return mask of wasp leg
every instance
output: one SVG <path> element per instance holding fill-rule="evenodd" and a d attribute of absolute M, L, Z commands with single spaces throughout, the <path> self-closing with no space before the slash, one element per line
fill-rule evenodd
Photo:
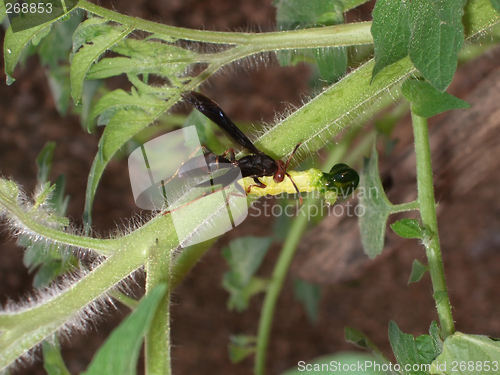
<path fill-rule="evenodd" d="M 254 177 L 254 180 L 255 184 L 250 185 L 246 190 L 247 194 L 249 194 L 253 186 L 264 189 L 268 186 L 263 183 L 256 177 Z"/>

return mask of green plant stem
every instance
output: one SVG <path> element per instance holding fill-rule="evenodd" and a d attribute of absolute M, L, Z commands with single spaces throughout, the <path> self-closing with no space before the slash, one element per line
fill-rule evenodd
<path fill-rule="evenodd" d="M 152 247 L 148 255 L 146 266 L 147 277 L 146 280 L 146 293 L 148 293 L 158 285 L 166 282 L 168 286 L 167 292 L 160 302 L 154 317 L 149 331 L 146 336 L 145 343 L 145 362 L 146 374 L 163 375 L 167 375 L 171 374 L 170 335 L 170 316 L 169 312 L 170 304 L 171 278 L 171 265 L 172 255 L 171 246 L 162 246 L 158 240 L 156 246 Z"/>
<path fill-rule="evenodd" d="M 17 199 L 17 195 L 14 197 L 8 197 L 0 192 L 0 208 L 4 208 L 14 220 L 18 227 L 22 227 L 25 232 L 30 233 L 35 233 L 39 236 L 49 239 L 57 244 L 72 246 L 78 248 L 91 249 L 102 255 L 111 256 L 119 245 L 118 241 L 114 239 L 100 239 L 76 235 L 59 230 L 51 228 L 38 222 L 33 218 L 34 214 L 26 211 L 23 207 L 18 204 Z"/>
<path fill-rule="evenodd" d="M 394 205 L 391 210 L 391 213 L 396 213 L 409 211 L 414 210 L 418 210 L 419 208 L 419 203 L 418 199 L 416 200 L 411 202 L 400 204 Z"/>
<path fill-rule="evenodd" d="M 81 313 L 83 309 L 99 297 L 111 287 L 115 285 L 137 269 L 143 262 L 142 250 L 137 247 L 133 249 L 124 249 L 109 258 L 79 281 L 48 301 L 20 311 L 0 314 L 0 324 L 2 328 L 2 334 L 0 338 L 0 368 L 7 366 L 30 348 L 38 343 L 44 338 L 58 330 L 71 319 L 75 319 L 75 323 L 79 323 L 88 314 L 100 309 L 98 303 L 85 314 Z M 70 324 L 66 327 L 70 329 L 76 324 Z"/>
<path fill-rule="evenodd" d="M 134 28 L 148 32 L 166 35 L 172 38 L 172 40 L 179 39 L 199 41 L 207 43 L 246 45 L 260 51 L 291 48 L 311 48 L 333 46 L 367 44 L 374 42 L 370 32 L 371 22 L 366 22 L 300 30 L 281 32 L 259 33 L 250 33 L 222 32 L 188 29 L 164 25 L 124 15 L 101 7 L 84 0 L 80 0 L 77 6 L 94 14 Z"/>
<path fill-rule="evenodd" d="M 275 308 L 277 301 L 290 265 L 301 238 L 307 226 L 308 220 L 307 215 L 303 214 L 296 218 L 289 229 L 287 237 L 280 255 L 273 272 L 272 278 L 266 293 L 263 307 L 259 323 L 254 372 L 255 375 L 263 375 L 265 372 L 266 355 Z M 316 199 L 307 199 L 303 202 L 305 208 Z"/>
<path fill-rule="evenodd" d="M 436 211 L 436 206 L 433 185 L 431 160 L 427 119 L 416 115 L 412 111 L 412 118 L 415 142 L 416 159 L 417 167 L 417 177 L 418 197 L 420 212 L 422 223 L 432 234 L 431 239 L 425 244 L 433 290 L 433 294 L 436 304 L 438 315 L 440 320 L 443 337 L 443 339 L 453 334 L 455 330 L 446 284 L 438 233 L 438 229 Z"/>

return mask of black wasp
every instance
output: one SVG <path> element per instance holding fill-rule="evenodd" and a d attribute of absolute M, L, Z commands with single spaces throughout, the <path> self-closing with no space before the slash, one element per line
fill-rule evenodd
<path fill-rule="evenodd" d="M 259 181 L 259 177 L 269 176 L 273 176 L 274 182 L 279 183 L 283 181 L 286 175 L 290 179 L 298 194 L 300 192 L 294 182 L 286 171 L 292 157 L 300 145 L 299 143 L 288 159 L 286 163 L 281 160 L 275 160 L 271 157 L 258 149 L 249 139 L 233 122 L 214 101 L 203 95 L 194 91 L 183 93 L 182 97 L 204 115 L 216 124 L 235 141 L 249 151 L 251 154 L 238 159 L 235 158 L 234 150 L 230 149 L 222 155 L 217 155 L 205 149 L 204 160 L 209 171 L 213 172 L 222 168 L 226 168 L 230 165 L 237 167 L 241 173 L 242 177 L 250 177 L 254 179 L 255 185 L 250 186 L 248 193 L 252 186 L 266 189 L 266 185 Z M 233 182 L 233 174 L 229 173 L 220 177 L 213 183 L 226 186 Z M 179 175 L 184 174 L 181 168 Z"/>

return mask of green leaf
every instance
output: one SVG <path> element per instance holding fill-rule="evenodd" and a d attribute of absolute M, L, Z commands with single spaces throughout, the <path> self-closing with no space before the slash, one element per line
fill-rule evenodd
<path fill-rule="evenodd" d="M 420 363 L 430 364 L 438 355 L 440 353 L 436 353 L 436 348 L 433 339 L 428 335 L 420 335 L 415 338 L 415 343 L 416 345 Z"/>
<path fill-rule="evenodd" d="M 365 349 L 371 351 L 374 356 L 379 362 L 384 363 L 389 363 L 389 361 L 384 355 L 374 342 L 371 341 L 368 337 L 358 330 L 352 327 L 346 326 L 345 329 L 345 337 L 346 341 L 351 343 L 360 348 Z"/>
<path fill-rule="evenodd" d="M 441 353 L 443 349 L 443 345 L 442 334 L 441 330 L 438 325 L 436 321 L 432 321 L 429 330 L 430 337 L 432 338 L 434 345 L 436 349 L 436 353 Z"/>
<path fill-rule="evenodd" d="M 180 89 L 178 88 L 167 86 L 157 86 L 149 85 L 144 82 L 144 78 L 140 79 L 138 75 L 132 74 L 127 74 L 127 77 L 132 84 L 133 84 L 140 94 L 147 94 L 156 96 L 161 99 L 165 99 L 170 97 L 174 94 L 179 93 Z"/>
<path fill-rule="evenodd" d="M 307 313 L 309 320 L 313 323 L 317 323 L 318 319 L 318 311 L 321 294 L 321 286 L 309 283 L 300 279 L 294 279 L 294 292 L 296 299 L 302 303 Z"/>
<path fill-rule="evenodd" d="M 411 32 L 409 24 L 410 17 L 409 16 L 410 2 L 407 0 L 380 0 L 376 2 L 373 12 L 373 21 L 371 29 L 374 41 L 375 59 L 375 65 L 372 75 L 372 81 L 379 72 L 384 68 L 400 60 L 408 55 L 410 38 Z"/>
<path fill-rule="evenodd" d="M 229 357 L 232 363 L 238 363 L 247 357 L 255 352 L 256 336 L 240 335 L 235 336 L 231 336 L 230 341 L 229 348 Z"/>
<path fill-rule="evenodd" d="M 6 16 L 6 11 L 5 4 L 2 0 L 2 2 L 0 2 L 0 24 L 1 24 Z"/>
<path fill-rule="evenodd" d="M 72 47 L 72 36 L 78 26 L 82 20 L 84 14 L 77 12 L 73 12 L 67 21 L 60 20 L 54 24 L 50 33 L 40 42 L 38 51 L 42 64 L 48 65 L 52 68 L 57 68 L 60 61 L 67 63 L 68 58 Z"/>
<path fill-rule="evenodd" d="M 448 110 L 457 109 L 470 108 L 470 105 L 466 102 L 447 93 L 439 91 L 430 84 L 429 82 L 412 79 L 408 79 L 403 83 L 402 90 L 403 94 L 408 101 L 412 103 L 412 111 L 419 116 L 424 117 L 430 117 Z"/>
<path fill-rule="evenodd" d="M 157 308 L 160 302 L 167 290 L 167 284 L 160 284 L 144 297 L 140 302 L 137 308 L 115 329 L 95 355 L 85 374 L 90 375 L 114 374 L 127 375 L 136 374 L 137 363 L 144 336 L 149 329 Z"/>
<path fill-rule="evenodd" d="M 441 331 L 435 320 L 433 320 L 430 327 L 429 328 L 429 336 L 431 337 L 433 345 L 434 345 L 434 359 L 440 354 L 443 352 L 443 339 L 440 337 L 442 336 Z"/>
<path fill-rule="evenodd" d="M 136 134 L 153 122 L 158 114 L 167 109 L 165 108 L 152 115 L 147 113 L 141 109 L 133 108 L 119 110 L 111 119 L 105 129 L 99 143 L 99 150 L 94 160 L 89 176 L 87 184 L 85 209 L 83 217 L 86 226 L 91 225 L 91 210 L 98 184 L 107 164 L 115 153 L 129 140 Z"/>
<path fill-rule="evenodd" d="M 131 92 L 128 93 L 121 89 L 114 90 L 104 95 L 94 107 L 91 112 L 89 118 L 89 124 L 93 123 L 94 119 L 98 116 L 100 116 L 98 123 L 98 125 L 105 125 L 119 112 L 123 110 L 132 109 L 141 110 L 145 113 L 149 114 L 153 114 L 158 111 L 161 112 L 165 110 L 165 102 L 153 96 L 139 94 L 135 88 L 132 88 Z"/>
<path fill-rule="evenodd" d="M 280 30 L 293 30 L 305 28 L 328 26 L 344 23 L 344 7 L 342 1 L 338 0 L 312 0 L 307 2 L 300 0 L 276 0 L 273 5 L 277 7 L 276 16 L 277 23 Z M 301 61 L 311 62 L 313 58 L 318 65 L 321 76 L 326 80 L 331 82 L 336 81 L 341 78 L 345 74 L 347 67 L 347 56 L 346 49 L 342 47 L 336 48 L 308 50 L 297 50 L 293 52 L 283 51 L 278 54 L 279 60 L 282 65 L 294 65 Z"/>
<path fill-rule="evenodd" d="M 71 77 L 72 97 L 77 105 L 81 104 L 81 100 L 84 80 L 87 73 L 91 67 L 100 57 L 105 52 L 112 46 L 122 40 L 132 31 L 131 27 L 107 25 L 106 21 L 98 18 L 91 18 L 80 25 L 74 33 L 71 67 Z"/>
<path fill-rule="evenodd" d="M 48 142 L 44 147 L 37 157 L 36 161 L 38 170 L 38 185 L 44 185 L 50 180 L 48 178 L 52 165 L 53 154 L 55 150 L 56 144 L 55 142 Z M 68 202 L 68 197 L 64 197 L 65 183 L 64 175 L 60 175 L 52 188 L 50 198 L 46 201 L 51 204 L 56 214 L 60 216 L 65 216 Z"/>
<path fill-rule="evenodd" d="M 360 230 L 363 247 L 366 254 L 373 258 L 381 253 L 383 249 L 386 226 L 388 217 L 392 212 L 394 206 L 389 202 L 383 189 L 378 170 L 378 155 L 374 144 L 370 159 L 365 159 L 358 189 L 359 204 L 363 209 L 364 214 L 360 215 L 358 219 L 358 223 Z"/>
<path fill-rule="evenodd" d="M 413 261 L 411 274 L 407 283 L 407 285 L 411 284 L 412 283 L 420 281 L 424 274 L 428 271 L 428 267 L 423 264 L 419 261 L 415 259 L 414 261 Z"/>
<path fill-rule="evenodd" d="M 5 206 L 12 204 L 17 203 L 17 199 L 19 194 L 19 189 L 16 183 L 12 181 L 2 178 L 0 178 L 0 205 Z"/>
<path fill-rule="evenodd" d="M 497 12 L 500 12 L 500 0 L 490 0 L 493 7 Z"/>
<path fill-rule="evenodd" d="M 57 341 L 55 345 L 45 340 L 42 345 L 44 365 L 44 369 L 47 371 L 48 375 L 71 375 L 65 364 L 61 354 L 59 345 Z M 52 340 L 56 340 L 55 336 Z"/>
<path fill-rule="evenodd" d="M 365 353 L 351 352 L 341 352 L 320 357 L 310 361 L 299 361 L 295 367 L 284 372 L 280 375 L 301 375 L 305 373 L 309 374 L 338 374 L 336 373 L 355 375 L 383 375 L 388 373 L 381 370 L 375 370 L 373 364 L 374 366 L 375 359 L 370 355 Z"/>
<path fill-rule="evenodd" d="M 450 336 L 444 341 L 443 351 L 431 365 L 430 373 L 433 374 L 447 375 L 452 373 L 452 367 L 455 362 L 456 368 L 452 374 L 464 375 L 491 374 L 498 373 L 500 360 L 500 341 L 481 335 L 470 335 L 458 332 Z"/>
<path fill-rule="evenodd" d="M 93 81 L 86 80 L 84 82 L 82 94 L 82 105 L 78 108 L 80 111 L 80 121 L 83 128 L 90 132 L 92 132 L 95 128 L 95 124 L 90 118 L 91 112 L 98 101 L 96 94 L 102 86 L 105 86 L 103 81 Z"/>
<path fill-rule="evenodd" d="M 30 273 L 38 268 L 33 280 L 33 286 L 39 289 L 45 288 L 59 276 L 78 267 L 78 260 L 72 253 L 70 249 L 56 244 L 48 244 L 41 242 L 33 242 L 28 236 L 21 236 L 18 241 L 18 245 L 25 247 L 23 261 L 24 265 L 28 268 Z M 48 142 L 39 154 L 36 160 L 38 169 L 38 185 L 44 186 L 42 192 L 38 194 L 35 200 L 35 206 L 46 205 L 46 210 L 50 210 L 50 218 L 55 226 L 63 228 L 69 225 L 69 220 L 65 217 L 69 198 L 64 196 L 65 184 L 65 179 L 63 175 L 59 176 L 55 184 L 51 186 L 48 178 L 52 164 L 53 154 L 56 146 L 55 142 Z"/>
<path fill-rule="evenodd" d="M 255 295 L 264 292 L 267 288 L 270 282 L 266 279 L 257 277 L 252 277 L 246 285 L 242 286 L 234 283 L 235 281 L 232 277 L 232 273 L 226 273 L 223 278 L 222 285 L 225 290 L 231 294 L 226 305 L 230 311 L 234 309 L 238 312 L 242 312 L 248 308 L 250 298 Z"/>
<path fill-rule="evenodd" d="M 44 2 L 44 10 L 30 11 L 19 14 L 15 14 L 15 9 L 9 17 L 11 28 L 15 33 L 37 27 L 43 24 L 47 25 L 47 24 L 61 19 L 65 19 L 69 18 L 67 12 L 71 11 L 77 4 L 78 0 L 65 0 L 66 8 L 66 12 L 60 0 L 43 0 L 42 5 Z M 40 4 L 36 0 L 31 0 L 24 3 L 29 3 L 37 5 Z M 16 0 L 8 0 L 7 3 L 15 4 Z"/>
<path fill-rule="evenodd" d="M 234 285 L 244 286 L 248 284 L 250 280 L 260 266 L 264 257 L 268 250 L 271 243 L 272 239 L 268 237 L 261 237 L 247 236 L 231 241 L 228 248 L 223 249 L 222 254 L 228 263 L 231 269 L 230 273 Z"/>
<path fill-rule="evenodd" d="M 406 238 L 412 239 L 413 238 L 417 238 L 423 240 L 430 237 L 429 231 L 421 225 L 419 221 L 415 219 L 403 219 L 391 224 L 391 228 L 395 233 L 401 237 Z"/>
<path fill-rule="evenodd" d="M 69 200 L 69 196 L 65 196 L 65 179 L 64 175 L 60 175 L 57 179 L 55 183 L 55 188 L 52 195 L 48 201 L 54 208 L 56 214 L 60 216 L 66 216 L 67 208 Z"/>
<path fill-rule="evenodd" d="M 37 179 L 39 184 L 45 184 L 48 180 L 48 176 L 50 172 L 52 165 L 53 154 L 56 146 L 56 142 L 48 142 L 44 147 L 37 157 L 36 161 L 38 169 L 38 174 Z"/>
<path fill-rule="evenodd" d="M 42 289 L 48 287 L 58 276 L 62 275 L 66 271 L 69 269 L 63 270 L 63 266 L 61 261 L 55 261 L 50 263 L 43 263 L 37 271 L 33 279 L 33 286 L 38 289 Z"/>
<path fill-rule="evenodd" d="M 230 297 L 228 301 L 228 309 L 235 309 L 240 312 L 247 308 L 249 300 L 252 296 L 265 290 L 268 284 L 267 280 L 253 276 L 261 264 L 264 257 L 271 243 L 271 238 L 262 238 L 250 236 L 249 237 L 239 238 L 231 242 L 228 248 L 223 249 L 222 255 L 228 263 L 231 269 L 224 274 L 222 285 L 224 289 L 230 293 Z"/>
<path fill-rule="evenodd" d="M 415 0 L 411 2 L 410 9 L 411 36 L 409 48 L 409 53 L 412 63 L 420 72 L 436 89 L 443 91 L 449 86 L 456 70 L 457 66 L 458 53 L 464 43 L 464 27 L 462 23 L 463 9 L 467 1 L 463 0 L 444 1 L 438 0 Z"/>
<path fill-rule="evenodd" d="M 276 19 L 280 29 L 291 30 L 302 28 L 333 25 L 339 22 L 339 13 L 343 14 L 344 9 L 341 1 L 321 0 L 314 0 L 306 2 L 299 0 L 278 0 L 272 4 L 277 8 L 276 15 Z"/>
<path fill-rule="evenodd" d="M 430 364 L 438 354 L 432 338 L 428 335 L 419 335 L 416 339 L 411 335 L 403 333 L 398 327 L 395 322 L 391 321 L 389 325 L 389 337 L 392 349 L 399 364 L 402 368 L 408 367 L 409 369 L 405 371 L 405 374 L 414 375 L 423 375 L 427 374 L 421 365 L 426 364 Z"/>
<path fill-rule="evenodd" d="M 175 83 L 177 77 L 184 73 L 187 68 L 190 64 L 198 62 L 197 54 L 189 50 L 168 44 L 149 40 L 124 39 L 112 47 L 111 51 L 127 57 L 122 57 L 104 58 L 92 66 L 88 71 L 87 79 L 100 79 L 118 75 L 125 73 L 130 74 L 153 74 L 169 78 L 172 83 Z"/>
<path fill-rule="evenodd" d="M 99 154 L 103 162 L 107 163 L 118 150 L 120 148 L 130 139 L 136 134 L 154 121 L 154 116 L 140 109 L 134 108 L 120 109 L 111 119 L 105 129 L 99 144 Z"/>
<path fill-rule="evenodd" d="M 45 24 L 25 30 L 14 33 L 11 28 L 7 29 L 4 40 L 4 57 L 6 77 L 6 81 L 8 85 L 12 84 L 15 80 L 12 76 L 15 68 L 24 50 L 31 42 L 35 45 L 44 37 L 49 33 L 53 23 Z"/>
<path fill-rule="evenodd" d="M 337 47 L 339 48 L 315 49 L 315 59 L 317 63 L 321 77 L 325 80 L 329 82 L 335 82 L 342 78 L 345 74 L 347 70 L 348 62 L 347 51 L 345 47 Z"/>
<path fill-rule="evenodd" d="M 61 65 L 50 69 L 48 72 L 48 80 L 50 89 L 55 101 L 55 105 L 59 113 L 64 116 L 67 112 L 69 105 L 69 103 L 71 88 L 69 70 L 70 70 L 69 66 L 65 65 Z"/>
<path fill-rule="evenodd" d="M 117 151 L 130 139 L 136 134 L 153 122 L 155 117 L 150 115 L 140 109 L 132 108 L 119 110 L 111 119 L 105 129 L 99 142 L 99 149 L 92 165 L 87 183 L 87 187 L 85 203 L 84 222 L 89 226 L 91 222 L 91 217 L 92 205 L 99 182 L 106 166 Z"/>

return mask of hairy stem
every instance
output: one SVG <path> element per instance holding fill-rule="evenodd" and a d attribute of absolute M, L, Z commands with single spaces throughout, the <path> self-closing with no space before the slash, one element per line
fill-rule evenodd
<path fill-rule="evenodd" d="M 164 25 L 124 15 L 101 7 L 84 0 L 80 0 L 77 6 L 94 14 L 134 28 L 148 32 L 166 35 L 173 38 L 211 43 L 249 46 L 257 52 L 261 51 L 294 48 L 310 48 L 367 44 L 374 42 L 370 32 L 371 22 L 366 22 L 300 30 L 264 33 L 221 32 L 189 29 Z"/>
<path fill-rule="evenodd" d="M 438 314 L 444 338 L 448 337 L 455 332 L 455 328 L 451 311 L 451 306 L 447 290 L 438 233 L 435 198 L 434 193 L 430 150 L 427 119 L 416 115 L 412 111 L 412 118 L 415 142 L 415 146 L 417 167 L 417 177 L 418 197 L 420 212 L 422 223 L 432 234 L 431 239 L 425 244 L 433 290 L 433 294 L 436 304 Z"/>
<path fill-rule="evenodd" d="M 145 347 L 145 360 L 146 374 L 150 374 L 167 375 L 171 374 L 170 339 L 170 313 L 169 309 L 170 305 L 171 277 L 171 264 L 172 256 L 171 245 L 161 245 L 158 240 L 156 245 L 150 249 L 146 265 L 147 278 L 146 281 L 146 293 L 148 293 L 160 284 L 167 283 L 168 287 L 167 292 L 160 302 L 154 317 L 149 331 L 146 336 Z"/>

